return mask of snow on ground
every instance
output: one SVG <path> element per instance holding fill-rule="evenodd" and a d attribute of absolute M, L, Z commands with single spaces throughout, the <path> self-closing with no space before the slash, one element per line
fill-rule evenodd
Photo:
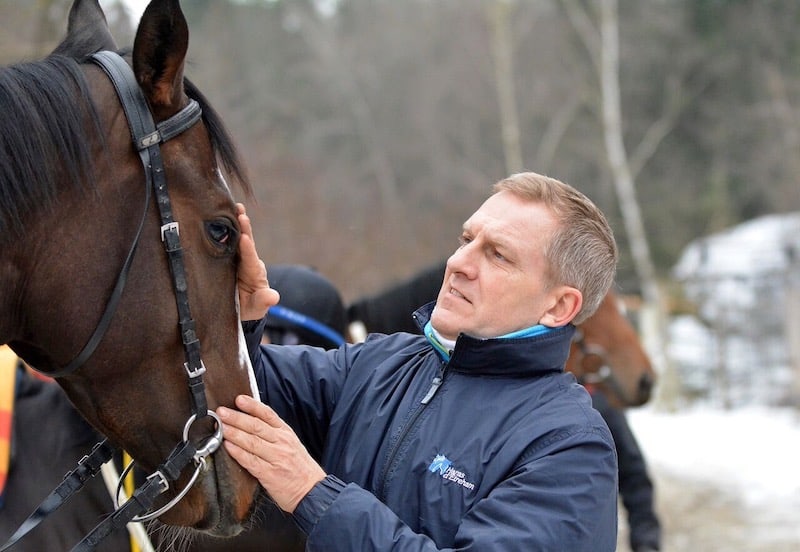
<path fill-rule="evenodd" d="M 676 413 L 660 412 L 651 407 L 628 410 L 629 422 L 642 448 L 657 483 L 656 492 L 664 526 L 665 550 L 685 550 L 800 551 L 800 412 L 789 409 L 756 407 L 727 411 L 699 407 Z M 696 498 L 686 498 L 696 492 Z"/>

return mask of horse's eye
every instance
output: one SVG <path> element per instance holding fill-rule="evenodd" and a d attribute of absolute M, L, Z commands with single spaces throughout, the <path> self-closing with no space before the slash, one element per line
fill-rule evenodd
<path fill-rule="evenodd" d="M 215 220 L 214 221 L 210 221 L 205 224 L 207 234 L 213 243 L 227 250 L 232 250 L 235 240 L 236 234 L 236 230 L 228 220 Z"/>

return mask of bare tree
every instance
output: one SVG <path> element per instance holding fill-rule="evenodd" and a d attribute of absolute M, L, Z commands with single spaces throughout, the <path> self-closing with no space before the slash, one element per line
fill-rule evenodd
<path fill-rule="evenodd" d="M 619 67 L 619 38 L 617 0 L 599 0 L 599 29 L 595 28 L 585 10 L 575 0 L 564 0 L 568 15 L 591 57 L 597 73 L 601 88 L 602 124 L 607 156 L 632 256 L 641 285 L 643 300 L 643 333 L 661 373 L 661 398 L 667 407 L 673 407 L 677 394 L 676 378 L 669 361 L 667 351 L 667 318 L 636 195 L 634 180 L 623 138 Z"/>
<path fill-rule="evenodd" d="M 311 49 L 329 70 L 330 81 L 341 90 L 341 95 L 346 101 L 358 132 L 361 137 L 369 164 L 383 197 L 384 208 L 388 211 L 398 198 L 398 186 L 396 176 L 382 142 L 371 106 L 362 92 L 352 62 L 346 58 L 346 51 L 338 39 L 335 28 L 318 20 L 320 15 L 298 7 L 293 14 L 297 19 L 302 36 L 306 39 Z"/>
<path fill-rule="evenodd" d="M 511 30 L 509 23 L 510 14 L 513 7 L 510 0 L 495 0 L 487 6 L 487 14 L 491 26 L 495 71 L 495 78 L 500 112 L 504 155 L 506 164 L 506 171 L 510 174 L 519 172 L 523 169 L 522 154 L 520 140 L 519 119 L 514 84 L 514 71 Z"/>

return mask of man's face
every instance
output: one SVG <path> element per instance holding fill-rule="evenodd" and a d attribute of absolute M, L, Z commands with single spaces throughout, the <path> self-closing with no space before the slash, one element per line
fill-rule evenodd
<path fill-rule="evenodd" d="M 461 333 L 480 338 L 495 337 L 535 325 L 558 298 L 546 288 L 548 270 L 543 251 L 557 225 L 553 215 L 543 204 L 523 200 L 506 190 L 491 196 L 464 224 L 460 247 L 448 260 L 443 283 L 431 321 L 434 328 L 446 338 L 455 339 Z"/>

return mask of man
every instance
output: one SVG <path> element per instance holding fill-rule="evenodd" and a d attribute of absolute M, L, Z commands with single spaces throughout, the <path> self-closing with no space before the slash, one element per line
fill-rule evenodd
<path fill-rule="evenodd" d="M 449 258 L 438 300 L 415 313 L 424 334 L 372 335 L 363 343 L 328 351 L 307 347 L 257 346 L 263 321 L 244 324 L 262 400 L 239 396 L 236 403 L 241 412 L 219 407 L 227 451 L 260 482 L 278 506 L 290 514 L 308 536 L 307 550 L 353 550 L 612 551 L 616 548 L 617 467 L 613 439 L 585 390 L 563 369 L 576 323 L 591 315 L 613 282 L 617 253 L 613 235 L 602 213 L 583 195 L 559 181 L 531 173 L 522 173 L 498 182 L 493 193 L 464 225 L 458 250 Z M 241 216 L 243 230 L 241 284 L 243 320 L 259 317 L 276 300 L 252 245 L 247 217 Z"/>
<path fill-rule="evenodd" d="M 628 530 L 628 540 L 631 552 L 655 552 L 661 549 L 661 524 L 655 508 L 654 483 L 649 473 L 646 459 L 628 422 L 625 410 L 611 406 L 602 389 L 592 384 L 583 384 L 591 395 L 593 406 L 606 421 L 615 443 L 618 462 L 619 497 L 627 512 Z M 347 306 L 348 318 L 361 335 L 366 336 L 366 332 L 389 333 L 399 331 L 419 333 L 410 314 L 411 310 L 420 305 L 436 299 L 446 266 L 446 260 L 421 270 L 414 275 L 377 293 L 356 299 Z M 274 274 L 270 267 L 270 279 L 273 284 Z M 585 328 L 589 325 L 584 323 L 578 329 Z M 281 291 L 281 301 L 285 300 Z M 569 360 L 566 369 L 570 368 Z"/>

